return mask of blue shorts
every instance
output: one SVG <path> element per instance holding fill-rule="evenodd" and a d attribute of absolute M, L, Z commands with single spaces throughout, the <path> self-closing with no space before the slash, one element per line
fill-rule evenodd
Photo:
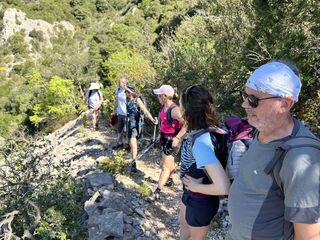
<path fill-rule="evenodd" d="M 183 193 L 182 197 L 182 201 L 186 208 L 185 218 L 189 226 L 196 227 L 201 227 L 208 226 L 213 218 L 216 214 L 219 208 L 219 196 L 203 196 L 199 197 L 191 196 L 189 192 L 186 189 Z"/>
<path fill-rule="evenodd" d="M 129 140 L 131 138 L 136 138 L 138 137 L 138 133 L 137 124 L 136 122 L 132 122 L 128 121 L 127 126 L 127 132 Z"/>

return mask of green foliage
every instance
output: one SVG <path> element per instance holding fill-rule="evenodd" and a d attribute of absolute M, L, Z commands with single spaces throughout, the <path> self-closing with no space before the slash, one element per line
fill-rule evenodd
<path fill-rule="evenodd" d="M 69 0 L 62 0 L 58 1 L 52 0 L 47 0 L 43 1 L 39 1 L 39 3 L 38 4 L 34 4 L 16 3 L 17 7 L 21 9 L 22 11 L 26 12 L 27 17 L 33 19 L 41 19 L 49 22 L 52 23 L 55 21 L 67 20 L 72 21 L 73 19 L 69 3 Z"/>
<path fill-rule="evenodd" d="M 146 83 L 154 82 L 155 72 L 150 62 L 144 57 L 137 52 L 133 50 L 122 50 L 111 54 L 107 61 L 103 65 L 108 71 L 108 77 L 112 83 L 117 83 L 117 80 L 122 76 L 127 76 L 131 83 L 142 88 L 146 85 Z"/>
<path fill-rule="evenodd" d="M 27 49 L 26 45 L 24 41 L 25 34 L 23 33 L 25 32 L 20 32 L 13 34 L 8 40 L 10 51 L 11 49 L 12 54 L 17 55 L 24 55 L 28 52 Z"/>
<path fill-rule="evenodd" d="M 80 101 L 79 96 L 75 90 L 75 88 L 71 81 L 55 76 L 48 82 L 43 81 L 40 74 L 36 72 L 28 77 L 29 83 L 37 92 L 36 102 L 33 108 L 33 114 L 30 118 L 30 120 L 34 125 L 39 126 L 40 123 L 47 123 L 54 119 L 58 117 L 62 117 L 68 114 L 76 113 L 76 109 L 75 107 Z"/>
<path fill-rule="evenodd" d="M 318 118 L 310 99 L 318 99 L 315 89 L 319 89 L 319 60 L 320 6 L 317 1 L 306 1 L 302 0 L 283 2 L 277 0 L 265 1 L 259 0 L 255 1 L 225 0 L 220 1 L 146 0 L 133 1 L 127 0 L 64 0 L 57 2 L 53 0 L 40 1 L 40 4 L 29 3 L 23 4 L 19 1 L 8 0 L 0 4 L 4 9 L 13 6 L 27 12 L 27 17 L 43 19 L 51 22 L 63 20 L 72 21 L 76 30 L 74 35 L 63 32 L 57 37 L 52 37 L 53 49 L 47 49 L 42 45 L 40 33 L 32 31 L 29 35 L 34 38 L 32 44 L 34 52 L 42 54 L 42 58 L 34 63 L 45 79 L 51 79 L 55 76 L 71 80 L 76 89 L 80 89 L 80 95 L 91 80 L 98 76 L 103 84 L 108 87 L 104 89 L 105 107 L 108 113 L 112 111 L 116 82 L 120 76 L 127 76 L 131 84 L 136 85 L 140 91 L 147 91 L 163 83 L 169 83 L 181 90 L 189 84 L 199 83 L 208 86 L 214 94 L 216 103 L 223 115 L 242 114 L 237 92 L 243 85 L 250 73 L 258 66 L 274 58 L 289 59 L 296 63 L 301 72 L 303 84 L 300 100 L 294 112 L 308 122 Z M 14 65 L 12 73 L 25 77 L 33 66 L 27 68 L 23 62 L 29 51 L 23 43 L 24 32 L 15 34 L 0 50 L 1 66 Z M 5 96 L 0 102 L 12 109 Z M 37 115 L 33 121 L 41 122 L 43 116 Z M 43 106 L 37 107 L 42 111 Z"/>
<path fill-rule="evenodd" d="M 12 233 L 20 237 L 26 229 L 38 239 L 85 239 L 85 231 L 80 222 L 80 217 L 83 213 L 83 199 L 82 201 L 83 191 L 82 186 L 80 181 L 76 181 L 59 166 L 51 162 L 49 154 L 50 148 L 42 149 L 42 153 L 36 152 L 40 150 L 31 145 L 22 146 L 10 141 L 1 150 L 3 163 L 8 167 L 0 169 L 3 177 L 0 182 L 0 187 L 1 191 L 0 198 L 0 215 L 16 212 L 12 221 L 2 227 L 9 231 L 12 226 Z M 35 229 L 29 228 L 34 225 Z M 43 146 L 47 146 L 45 142 Z"/>
<path fill-rule="evenodd" d="M 108 117 L 109 116 L 113 113 L 114 108 L 114 104 L 116 95 L 115 93 L 116 87 L 114 83 L 113 85 L 109 87 L 104 89 L 103 92 L 104 100 L 103 105 L 103 109 Z"/>
<path fill-rule="evenodd" d="M 84 114 L 81 118 L 82 125 L 86 127 L 89 127 L 90 126 L 90 122 L 87 116 L 85 115 Z"/>
<path fill-rule="evenodd" d="M 99 169 L 103 171 L 106 171 L 113 174 L 120 174 L 124 173 L 125 167 L 127 164 L 125 158 L 124 159 L 125 150 L 120 150 L 122 151 L 115 151 L 113 157 L 107 157 L 101 161 L 101 164 L 99 165 Z"/>
<path fill-rule="evenodd" d="M 15 130 L 17 130 L 22 122 L 22 119 L 18 116 L 14 116 L 10 114 L 6 113 L 2 113 L 0 116 L 0 137 L 7 138 L 13 134 Z"/>
<path fill-rule="evenodd" d="M 36 230 L 35 235 L 42 239 L 71 239 L 82 239 L 85 235 L 84 229 L 80 222 L 81 208 L 83 191 L 82 186 L 80 181 L 75 181 L 67 175 L 60 180 L 51 185 L 46 189 L 47 193 L 39 196 L 39 200 L 45 201 L 46 205 L 43 209 L 44 213 L 38 228 Z"/>
<path fill-rule="evenodd" d="M 313 132 L 315 134 L 319 137 L 320 137 L 320 89 L 319 89 L 315 92 L 317 92 L 317 96 L 315 98 L 309 99 L 305 102 L 305 104 L 302 109 L 302 110 L 299 115 L 304 120 L 307 125 Z"/>
<path fill-rule="evenodd" d="M 151 196 L 152 192 L 152 190 L 150 186 L 144 182 L 141 182 L 139 185 L 138 191 L 141 195 L 143 198 L 147 198 Z"/>
<path fill-rule="evenodd" d="M 40 30 L 36 31 L 38 30 L 33 29 L 33 30 L 29 32 L 29 36 L 32 38 L 37 39 L 39 41 L 44 41 L 44 39 L 43 32 Z"/>

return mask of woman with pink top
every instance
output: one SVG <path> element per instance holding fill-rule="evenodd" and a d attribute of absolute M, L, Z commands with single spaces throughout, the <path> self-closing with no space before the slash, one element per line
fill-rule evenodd
<path fill-rule="evenodd" d="M 183 119 L 178 105 L 174 101 L 177 97 L 174 92 L 174 89 L 169 85 L 163 85 L 159 88 L 153 90 L 162 105 L 159 116 L 161 122 L 160 129 L 161 138 L 160 136 L 160 143 L 164 150 L 162 154 L 162 167 L 158 183 L 157 189 L 155 190 L 150 198 L 151 202 L 159 199 L 161 190 L 164 186 L 173 186 L 173 181 L 172 177 L 174 173 L 175 166 L 174 161 L 174 157 L 170 151 L 167 151 L 168 148 L 177 147 L 179 143 L 181 138 L 185 134 L 185 130 L 186 129 L 182 128 L 183 123 Z"/>

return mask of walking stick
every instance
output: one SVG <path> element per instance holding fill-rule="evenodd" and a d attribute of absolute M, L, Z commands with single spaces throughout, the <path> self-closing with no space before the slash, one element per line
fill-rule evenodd
<path fill-rule="evenodd" d="M 154 125 L 153 134 L 152 142 L 148 145 L 141 151 L 140 152 L 136 157 L 134 160 L 135 161 L 139 159 L 145 154 L 155 145 L 156 139 L 156 135 L 157 125 Z"/>

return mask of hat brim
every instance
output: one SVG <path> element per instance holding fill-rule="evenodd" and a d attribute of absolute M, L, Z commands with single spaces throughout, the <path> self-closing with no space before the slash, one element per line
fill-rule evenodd
<path fill-rule="evenodd" d="M 135 92 L 128 88 L 127 88 L 124 90 L 130 93 L 135 93 Z"/>
<path fill-rule="evenodd" d="M 89 90 L 99 90 L 99 88 L 95 87 L 90 87 Z"/>
<path fill-rule="evenodd" d="M 162 89 L 155 89 L 153 90 L 154 94 L 159 95 L 163 94 L 161 90 Z"/>

